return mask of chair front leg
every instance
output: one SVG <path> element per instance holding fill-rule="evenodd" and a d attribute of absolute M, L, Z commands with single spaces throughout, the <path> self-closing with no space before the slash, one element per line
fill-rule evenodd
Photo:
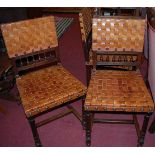
<path fill-rule="evenodd" d="M 92 116 L 91 112 L 87 111 L 84 112 L 85 117 L 84 115 L 85 119 L 85 123 L 86 137 L 86 145 L 89 146 L 91 145 L 91 136 L 92 122 Z"/>
<path fill-rule="evenodd" d="M 28 119 L 32 132 L 35 144 L 35 146 L 40 147 L 42 146 L 39 136 L 36 125 L 35 126 L 35 122 L 34 118 L 28 118 Z"/>
<path fill-rule="evenodd" d="M 143 146 L 146 133 L 148 125 L 149 119 L 151 115 L 151 113 L 147 113 L 144 117 L 144 119 L 141 131 L 140 132 L 140 136 L 138 138 L 138 142 L 137 146 Z"/>

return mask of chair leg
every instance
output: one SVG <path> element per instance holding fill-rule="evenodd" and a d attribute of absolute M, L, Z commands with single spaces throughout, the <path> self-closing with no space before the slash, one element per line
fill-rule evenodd
<path fill-rule="evenodd" d="M 36 125 L 35 126 L 35 122 L 34 118 L 28 118 L 28 119 L 32 132 L 35 144 L 35 146 L 39 147 L 42 146 L 39 136 Z"/>
<path fill-rule="evenodd" d="M 91 135 L 92 121 L 92 116 L 91 112 L 87 111 L 84 112 L 85 117 L 84 115 L 85 119 L 85 121 L 86 125 L 85 123 L 86 137 L 86 145 L 89 146 L 91 145 Z"/>
<path fill-rule="evenodd" d="M 154 119 L 150 126 L 149 131 L 150 133 L 154 133 L 155 131 L 155 119 Z"/>
<path fill-rule="evenodd" d="M 138 138 L 138 142 L 137 146 L 143 146 L 146 132 L 147 130 L 149 119 L 151 114 L 149 113 L 147 113 L 144 117 L 144 119 L 141 131 L 140 132 L 140 136 Z"/>
<path fill-rule="evenodd" d="M 85 114 L 84 111 L 85 113 L 84 108 L 84 101 L 85 101 L 83 97 L 82 100 L 82 122 L 83 130 L 87 129 L 86 128 L 86 123 Z"/>

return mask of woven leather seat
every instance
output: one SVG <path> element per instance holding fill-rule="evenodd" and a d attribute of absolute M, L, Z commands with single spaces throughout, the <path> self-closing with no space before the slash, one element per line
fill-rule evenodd
<path fill-rule="evenodd" d="M 137 70 L 137 72 L 133 71 L 117 71 L 107 70 L 103 71 L 101 70 L 97 70 L 95 74 L 92 74 L 85 102 L 85 109 L 91 111 L 112 111 L 133 112 L 149 112 L 147 111 L 153 112 L 154 108 L 154 106 L 152 102 L 152 99 L 144 83 L 143 79 L 141 75 Z"/>
<path fill-rule="evenodd" d="M 69 102 L 67 101 L 73 100 L 79 97 L 84 95 L 86 92 L 86 88 L 83 84 L 64 68 L 61 66 L 52 66 L 41 70 L 24 75 L 18 78 L 17 79 L 17 86 L 19 90 L 23 106 L 27 117 L 33 116 L 52 108 L 64 103 Z"/>

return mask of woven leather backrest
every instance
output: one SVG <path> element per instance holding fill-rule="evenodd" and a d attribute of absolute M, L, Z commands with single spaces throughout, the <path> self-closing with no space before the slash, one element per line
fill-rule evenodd
<path fill-rule="evenodd" d="M 92 24 L 93 10 L 92 8 L 83 8 L 79 14 L 80 28 L 81 28 L 82 40 L 85 41 L 86 41 L 87 38 L 92 28 Z"/>
<path fill-rule="evenodd" d="M 20 56 L 34 52 L 58 46 L 56 31 L 54 17 L 52 16 L 48 16 L 50 17 L 45 17 L 34 19 L 16 22 L 15 23 L 3 24 L 1 27 L 3 36 L 7 50 L 9 57 L 11 58 Z"/>
<path fill-rule="evenodd" d="M 92 33 L 93 33 L 92 38 L 92 49 L 95 51 L 131 51 L 142 52 L 143 50 L 144 38 L 145 24 L 145 20 L 143 19 L 130 19 L 110 18 L 106 17 L 108 18 L 96 17 L 98 18 L 93 18 Z"/>

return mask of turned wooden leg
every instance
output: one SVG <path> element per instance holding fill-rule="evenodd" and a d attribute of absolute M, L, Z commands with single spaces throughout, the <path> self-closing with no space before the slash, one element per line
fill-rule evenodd
<path fill-rule="evenodd" d="M 85 118 L 84 107 L 85 98 L 82 98 L 82 124 L 84 131 L 86 127 L 86 122 Z"/>
<path fill-rule="evenodd" d="M 141 131 L 140 130 L 140 135 L 138 139 L 138 143 L 137 146 L 143 146 L 146 132 L 147 130 L 149 119 L 151 115 L 151 113 L 147 113 L 144 117 L 144 119 Z"/>
<path fill-rule="evenodd" d="M 85 122 L 86 122 L 85 126 L 86 134 L 86 145 L 89 146 L 91 145 L 91 135 L 92 121 L 92 115 L 89 111 L 85 111 L 84 113 L 85 117 Z"/>
<path fill-rule="evenodd" d="M 155 131 L 155 117 L 154 119 L 150 126 L 149 131 L 150 133 L 154 133 Z"/>
<path fill-rule="evenodd" d="M 28 118 L 28 119 L 32 132 L 35 144 L 35 146 L 39 147 L 42 146 L 39 136 L 36 125 L 35 126 L 35 122 L 34 118 Z"/>

